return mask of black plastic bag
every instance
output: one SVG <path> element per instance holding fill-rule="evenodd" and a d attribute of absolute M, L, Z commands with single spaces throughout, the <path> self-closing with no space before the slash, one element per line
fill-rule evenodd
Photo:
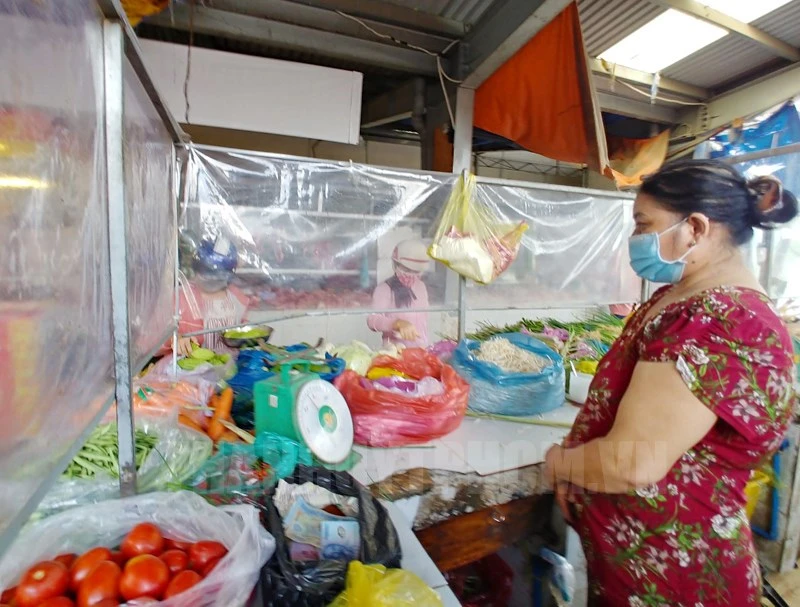
<path fill-rule="evenodd" d="M 267 498 L 263 506 L 262 522 L 276 540 L 276 553 L 262 569 L 258 592 L 261 596 L 260 601 L 253 603 L 261 607 L 325 607 L 344 589 L 348 563 L 343 561 L 323 561 L 306 567 L 290 560 L 288 543 L 280 514 L 271 499 Z M 358 501 L 361 542 L 360 561 L 371 564 L 381 564 L 389 568 L 399 568 L 402 554 L 397 532 L 386 510 L 370 492 L 347 473 L 331 471 L 322 468 L 298 466 L 292 477 L 285 478 L 286 483 L 299 484 L 311 482 L 336 494 L 348 497 L 356 497 Z"/>

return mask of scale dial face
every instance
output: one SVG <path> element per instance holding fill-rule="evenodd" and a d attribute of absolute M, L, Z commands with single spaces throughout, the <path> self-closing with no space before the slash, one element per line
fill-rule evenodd
<path fill-rule="evenodd" d="M 298 391 L 295 403 L 295 425 L 300 435 L 315 457 L 324 463 L 337 464 L 345 460 L 350 453 L 353 445 L 354 432 L 351 414 L 343 397 L 333 385 L 320 379 L 315 379 L 304 384 Z"/>

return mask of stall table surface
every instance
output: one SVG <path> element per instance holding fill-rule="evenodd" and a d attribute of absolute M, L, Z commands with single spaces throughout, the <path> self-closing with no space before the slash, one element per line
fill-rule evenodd
<path fill-rule="evenodd" d="M 363 458 L 351 473 L 360 482 L 371 487 L 389 508 L 403 539 L 406 532 L 419 539 L 438 570 L 447 571 L 472 562 L 519 540 L 542 531 L 549 525 L 549 512 L 541 510 L 544 496 L 549 490 L 542 473 L 543 458 L 550 446 L 562 442 L 574 420 L 579 408 L 567 403 L 555 411 L 529 419 L 542 425 L 492 419 L 467 417 L 456 431 L 447 436 L 422 445 L 397 448 L 381 448 L 355 447 Z M 422 577 L 433 588 L 443 587 L 444 579 Z"/>

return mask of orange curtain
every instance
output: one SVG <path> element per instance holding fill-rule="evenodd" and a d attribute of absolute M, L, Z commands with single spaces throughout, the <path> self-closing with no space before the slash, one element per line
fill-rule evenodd
<path fill-rule="evenodd" d="M 474 121 L 475 126 L 513 141 L 530 151 L 561 161 L 584 164 L 601 173 L 607 165 L 606 143 L 600 114 L 596 100 L 580 27 L 577 5 L 573 3 L 543 29 L 476 90 Z"/>
<path fill-rule="evenodd" d="M 608 137 L 608 144 L 610 162 L 604 173 L 609 177 L 613 177 L 619 187 L 631 187 L 640 185 L 642 177 L 657 171 L 664 162 L 668 150 L 670 131 L 666 130 L 659 135 L 649 139 L 631 139 Z"/>

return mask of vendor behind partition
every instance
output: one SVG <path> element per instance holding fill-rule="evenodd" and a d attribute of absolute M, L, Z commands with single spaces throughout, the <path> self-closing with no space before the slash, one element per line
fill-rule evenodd
<path fill-rule="evenodd" d="M 211 331 L 238 325 L 244 321 L 248 307 L 248 299 L 243 292 L 231 284 L 238 261 L 237 249 L 229 240 L 221 236 L 213 241 L 207 240 L 201 243 L 191 254 L 190 268 L 186 269 L 192 276 L 188 283 L 181 279 L 180 292 L 180 318 L 179 333 L 184 334 L 206 330 Z M 226 351 L 220 332 L 210 332 L 203 335 L 191 337 L 180 337 L 178 344 L 178 354 L 188 356 L 191 352 L 193 342 L 218 352 Z"/>
<path fill-rule="evenodd" d="M 394 275 L 386 281 L 377 286 L 373 294 L 373 308 L 377 310 L 397 309 L 402 311 L 387 313 L 378 313 L 370 315 L 367 320 L 368 327 L 373 331 L 382 333 L 384 345 L 394 344 L 409 347 L 426 347 L 428 343 L 428 313 L 429 301 L 427 288 L 422 279 L 422 274 L 429 269 L 430 264 L 425 243 L 415 240 L 406 240 L 395 246 L 392 256 Z"/>

